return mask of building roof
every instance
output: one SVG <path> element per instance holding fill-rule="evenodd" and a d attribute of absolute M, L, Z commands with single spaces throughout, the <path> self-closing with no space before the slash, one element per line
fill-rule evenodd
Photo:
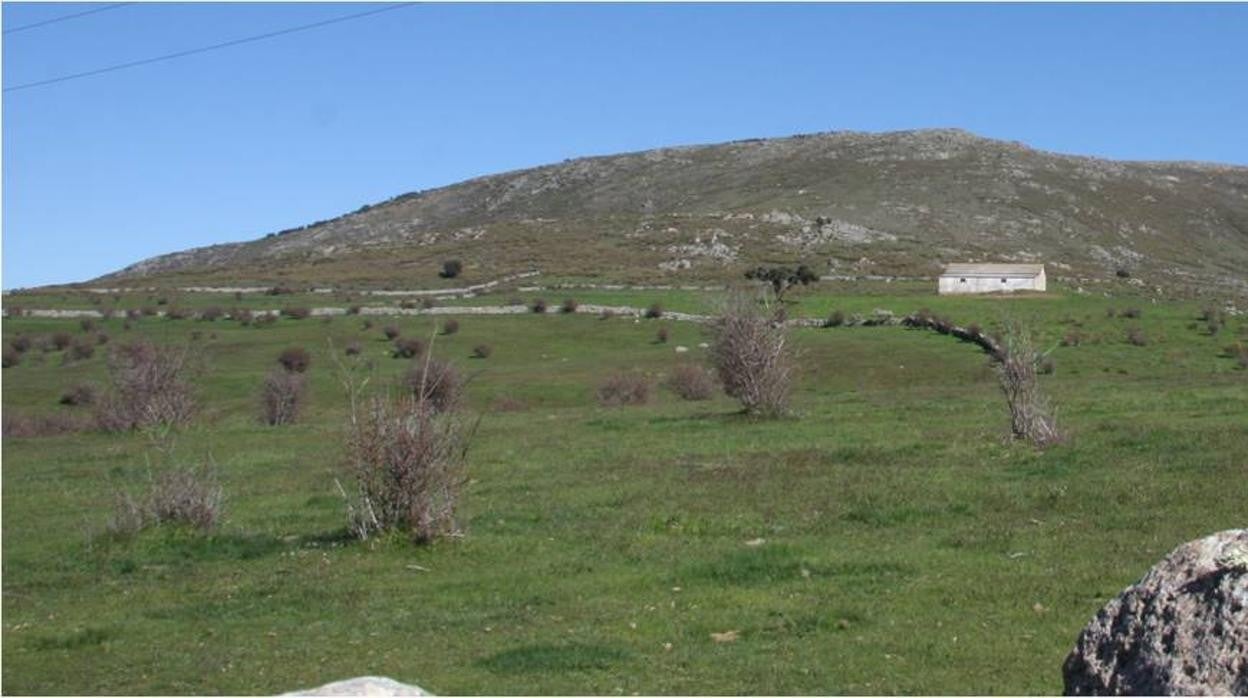
<path fill-rule="evenodd" d="M 946 264 L 942 276 L 971 277 L 1019 277 L 1030 278 L 1038 276 L 1045 271 L 1043 264 L 950 263 Z"/>

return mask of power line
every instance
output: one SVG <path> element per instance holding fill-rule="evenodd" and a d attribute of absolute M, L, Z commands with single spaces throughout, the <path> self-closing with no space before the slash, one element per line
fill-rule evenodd
<path fill-rule="evenodd" d="M 62 82 L 174 59 L 253 42 L 382 13 L 411 6 L 415 2 L 397 3 L 380 8 L 339 17 L 211 45 L 106 67 L 98 69 L 3 88 L 4 93 Z"/>
<path fill-rule="evenodd" d="M 135 3 L 127 2 L 121 2 L 94 8 L 80 12 L 53 18 L 4 30 L 4 35 L 36 28 L 69 20 L 88 15 L 124 7 Z"/>

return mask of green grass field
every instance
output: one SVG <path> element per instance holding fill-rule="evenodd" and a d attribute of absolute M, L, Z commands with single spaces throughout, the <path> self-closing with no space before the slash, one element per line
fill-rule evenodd
<path fill-rule="evenodd" d="M 359 318 L 283 320 L 266 327 L 146 318 L 124 331 L 120 318 L 101 322 L 114 344 L 142 336 L 165 342 L 192 342 L 201 356 L 198 418 L 175 436 L 177 459 L 215 462 L 228 495 L 225 523 L 209 535 L 162 527 L 121 542 L 100 536 L 117 490 L 143 487 L 153 452 L 142 434 L 11 438 L 3 442 L 3 691 L 12 694 L 274 693 L 364 674 L 386 675 L 443 694 L 1059 693 L 1061 661 L 1094 612 L 1174 547 L 1215 531 L 1244 525 L 1248 504 L 1248 378 L 1220 349 L 1248 336 L 1248 318 L 1233 318 L 1215 337 L 1206 334 L 1197 304 L 1055 293 L 1041 297 L 940 299 L 914 288 L 883 286 L 850 296 L 819 287 L 796 295 L 792 315 L 931 309 L 989 327 L 1008 316 L 1024 320 L 1056 359 L 1057 372 L 1042 379 L 1071 441 L 1043 453 L 1006 439 L 1008 420 L 987 358 L 976 348 L 934 333 L 888 326 L 794 330 L 802 366 L 791 419 L 749 422 L 728 398 L 684 403 L 663 388 L 646 407 L 599 408 L 593 389 L 611 371 L 639 369 L 659 379 L 679 362 L 702 360 L 703 329 L 695 324 L 560 315 L 462 318 L 460 332 L 436 339 L 434 351 L 470 374 L 469 408 L 486 413 L 474 440 L 461 513 L 462 536 L 419 548 L 397 538 L 358 542 L 346 536 L 344 505 L 336 490 L 347 405 L 329 352 L 359 338 L 382 386 L 408 363 L 391 357 L 378 328 L 393 321 L 408 334 L 429 336 L 433 317 L 379 318 L 366 333 Z M 105 376 L 105 345 L 89 360 L 62 365 L 61 352 L 28 351 L 20 365 L 3 370 L 3 408 L 14 413 L 73 411 L 56 403 L 66 387 Z M 257 423 L 258 381 L 287 346 L 305 346 L 313 353 L 310 406 L 299 424 L 273 428 Z M 552 305 L 571 295 L 582 302 L 708 310 L 716 299 L 706 292 L 543 292 Z M 3 322 L 4 338 L 79 330 L 77 321 L 12 318 Z M 1140 319 L 1107 318 L 1109 309 L 1141 308 Z M 494 345 L 489 359 L 468 358 L 474 344 Z M 1129 327 L 1142 329 L 1145 347 L 1124 341 Z M 1083 335 L 1080 346 L 1055 346 L 1072 330 Z M 734 642 L 714 642 L 711 633 L 738 631 Z M 660 324 L 673 334 L 666 345 L 653 339 Z M 521 409 L 491 411 L 503 397 Z"/>

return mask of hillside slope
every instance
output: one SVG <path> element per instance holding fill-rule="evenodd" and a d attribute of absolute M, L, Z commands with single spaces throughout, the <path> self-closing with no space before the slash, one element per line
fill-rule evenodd
<path fill-rule="evenodd" d="M 1110 278 L 1121 268 L 1151 284 L 1187 284 L 1248 290 L 1248 168 L 1196 163 L 1121 162 L 1053 154 L 952 129 L 878 134 L 838 132 L 585 158 L 548 166 L 478 178 L 447 187 L 400 196 L 341 217 L 245 243 L 212 246 L 148 259 L 99 280 L 237 280 L 376 284 L 434 283 L 439 260 L 452 256 L 464 259 L 468 277 L 481 279 L 536 267 L 549 275 L 629 281 L 734 278 L 747 266 L 770 261 L 806 261 L 831 274 L 932 275 L 946 261 L 1042 261 L 1055 277 Z"/>

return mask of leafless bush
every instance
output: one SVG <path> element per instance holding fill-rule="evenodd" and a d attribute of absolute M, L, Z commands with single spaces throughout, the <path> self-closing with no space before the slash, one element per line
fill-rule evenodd
<path fill-rule="evenodd" d="M 1142 310 L 1136 307 L 1132 307 L 1122 311 L 1121 316 L 1127 318 L 1134 319 L 1138 319 L 1142 317 Z"/>
<path fill-rule="evenodd" d="M 357 340 L 350 340 L 344 348 L 344 353 L 349 356 L 359 355 L 362 351 L 362 344 Z"/>
<path fill-rule="evenodd" d="M 532 304 L 531 309 L 534 313 L 545 313 L 547 310 L 547 304 L 546 300 L 542 298 L 539 298 L 534 300 Z"/>
<path fill-rule="evenodd" d="M 697 401 L 710 399 L 714 394 L 717 386 L 714 375 L 706 369 L 700 366 L 689 364 L 683 364 L 674 368 L 667 381 L 667 387 L 684 400 Z"/>
<path fill-rule="evenodd" d="M 65 362 L 85 360 L 90 358 L 94 355 L 96 344 L 96 340 L 92 337 L 79 337 L 72 342 L 64 357 Z"/>
<path fill-rule="evenodd" d="M 354 305 L 349 306 L 346 311 L 348 315 L 359 315 L 362 309 L 361 305 L 357 304 L 352 304 Z"/>
<path fill-rule="evenodd" d="M 399 302 L 399 308 L 407 310 L 411 309 L 415 309 L 418 307 L 418 303 L 414 300 L 410 299 L 404 299 Z"/>
<path fill-rule="evenodd" d="M 296 292 L 293 288 L 286 286 L 279 285 L 269 288 L 266 292 L 266 294 L 272 296 L 292 294 Z"/>
<path fill-rule="evenodd" d="M 1065 347 L 1070 347 L 1079 346 L 1083 341 L 1083 335 L 1077 330 L 1073 330 L 1066 332 L 1060 343 Z"/>
<path fill-rule="evenodd" d="M 61 412 L 35 415 L 17 412 L 12 409 L 4 409 L 2 416 L 0 431 L 6 437 L 24 438 L 57 436 L 84 431 L 91 428 L 93 423 L 90 418 L 80 415 L 74 415 Z"/>
<path fill-rule="evenodd" d="M 460 328 L 460 324 L 458 320 L 454 319 L 448 319 L 443 322 L 441 331 L 443 335 L 452 335 L 457 333 Z"/>
<path fill-rule="evenodd" d="M 599 404 L 606 406 L 635 405 L 645 404 L 649 401 L 651 390 L 651 384 L 648 378 L 638 373 L 615 373 L 608 376 L 597 388 L 597 397 Z"/>
<path fill-rule="evenodd" d="M 284 307 L 280 311 L 282 316 L 297 320 L 305 319 L 311 315 L 311 311 L 309 308 L 301 306 L 290 306 Z"/>
<path fill-rule="evenodd" d="M 424 309 L 431 309 L 437 306 L 437 300 L 431 297 L 424 297 L 421 302 L 421 307 Z"/>
<path fill-rule="evenodd" d="M 72 341 L 72 336 L 67 332 L 59 331 L 52 334 L 50 339 L 52 348 L 59 351 L 68 348 Z"/>
<path fill-rule="evenodd" d="M 189 318 L 191 315 L 191 311 L 183 308 L 170 307 L 166 312 L 165 319 L 172 320 L 181 320 Z"/>
<path fill-rule="evenodd" d="M 575 313 L 579 307 L 579 303 L 573 298 L 566 298 L 561 305 L 561 312 L 567 314 Z"/>
<path fill-rule="evenodd" d="M 661 326 L 656 333 L 656 342 L 661 344 L 663 343 L 667 343 L 670 337 L 670 332 L 667 326 Z"/>
<path fill-rule="evenodd" d="M 440 411 L 418 395 L 405 394 L 398 402 L 375 396 L 361 401 L 352 393 L 350 427 L 346 443 L 345 470 L 354 483 L 353 495 L 338 485 L 347 503 L 350 528 L 361 539 L 389 531 L 404 532 L 416 542 L 423 543 L 457 532 L 455 514 L 466 477 L 466 454 L 472 431 L 459 415 Z"/>
<path fill-rule="evenodd" d="M 211 469 L 204 467 L 177 467 L 161 474 L 155 480 L 150 497 L 150 511 L 156 523 L 188 525 L 201 530 L 213 529 L 221 516 L 224 493 Z"/>
<path fill-rule="evenodd" d="M 225 314 L 222 308 L 218 306 L 209 306 L 200 311 L 198 318 L 199 320 L 212 322 L 222 318 Z"/>
<path fill-rule="evenodd" d="M 662 317 L 664 311 L 662 305 L 658 302 L 653 302 L 644 312 L 644 317 L 650 319 L 657 319 Z"/>
<path fill-rule="evenodd" d="M 608 320 L 614 318 L 616 315 L 615 311 L 609 308 L 605 308 L 600 311 L 599 318 L 601 320 Z"/>
<path fill-rule="evenodd" d="M 995 367 L 1011 418 L 1011 432 L 1014 438 L 1026 440 L 1038 447 L 1044 448 L 1063 442 L 1063 436 L 1057 427 L 1055 414 L 1039 386 L 1036 371 L 1047 355 L 1036 350 L 1026 329 L 1016 322 L 1007 322 L 1000 352 Z"/>
<path fill-rule="evenodd" d="M 255 314 L 252 324 L 257 327 L 262 327 L 275 324 L 278 318 L 276 314 L 265 312 Z"/>
<path fill-rule="evenodd" d="M 108 343 L 112 339 L 107 333 L 103 331 L 98 331 L 94 336 L 95 341 L 97 345 L 103 345 Z"/>
<path fill-rule="evenodd" d="M 454 365 L 449 362 L 427 355 L 422 359 L 415 361 L 404 376 L 404 384 L 419 402 L 425 403 L 437 412 L 447 412 L 455 410 L 460 403 L 465 385 L 465 381 Z"/>
<path fill-rule="evenodd" d="M 787 412 L 793 378 L 795 361 L 786 326 L 773 321 L 766 311 L 746 296 L 736 295 L 727 302 L 723 312 L 713 326 L 714 337 L 710 347 L 710 357 L 726 393 L 739 401 L 748 414 L 764 417 L 779 417 Z"/>
<path fill-rule="evenodd" d="M 310 365 L 311 357 L 309 352 L 305 349 L 301 347 L 291 347 L 282 351 L 279 355 L 277 361 L 286 371 L 296 373 L 304 373 Z"/>
<path fill-rule="evenodd" d="M 59 400 L 59 404 L 70 406 L 86 406 L 93 405 L 96 401 L 98 397 L 98 390 L 97 386 L 91 383 L 78 383 L 73 386 L 62 394 Z"/>
<path fill-rule="evenodd" d="M 392 341 L 398 338 L 401 334 L 400 328 L 393 324 L 389 324 L 383 327 L 383 333 L 386 339 Z"/>
<path fill-rule="evenodd" d="M 260 400 L 261 410 L 261 419 L 264 423 L 272 426 L 290 424 L 295 422 L 303 405 L 306 389 L 306 382 L 302 373 L 279 369 L 274 369 L 265 376 L 261 388 Z"/>
<path fill-rule="evenodd" d="M 127 320 L 137 320 L 141 318 L 142 312 L 138 309 L 133 308 L 125 310 L 125 316 Z"/>
<path fill-rule="evenodd" d="M 472 351 L 472 355 L 474 358 L 483 359 L 489 358 L 492 354 L 493 350 L 491 345 L 483 343 L 475 346 Z"/>
<path fill-rule="evenodd" d="M 1248 343 L 1241 341 L 1236 342 L 1226 345 L 1223 350 L 1224 355 L 1235 360 L 1238 368 L 1244 369 L 1248 369 Z"/>
<path fill-rule="evenodd" d="M 97 322 L 92 318 L 82 318 L 79 324 L 82 332 L 87 333 L 94 332 L 98 326 Z"/>
<path fill-rule="evenodd" d="M 9 368 L 19 365 L 21 361 L 21 353 L 10 347 L 3 349 L 3 351 L 0 355 L 0 367 Z"/>
<path fill-rule="evenodd" d="M 1133 327 L 1128 329 L 1126 333 L 1126 341 L 1135 346 L 1145 346 L 1149 343 L 1147 337 L 1141 328 L 1137 327 Z"/>
<path fill-rule="evenodd" d="M 16 353 L 24 353 L 30 350 L 33 344 L 31 338 L 25 335 L 19 335 L 10 341 L 10 346 Z"/>
<path fill-rule="evenodd" d="M 836 310 L 832 312 L 824 323 L 824 327 L 840 327 L 845 325 L 846 317 L 843 311 Z"/>
<path fill-rule="evenodd" d="M 236 321 L 245 326 L 251 324 L 253 320 L 253 313 L 250 309 L 244 308 L 235 308 L 230 310 L 228 317 L 230 319 Z"/>
<path fill-rule="evenodd" d="M 181 425 L 189 421 L 194 412 L 195 405 L 189 380 L 191 370 L 189 349 L 154 345 L 145 341 L 116 347 L 110 354 L 108 365 L 111 388 L 96 404 L 96 414 L 100 427 L 108 431 L 121 431 L 153 425 Z"/>
<path fill-rule="evenodd" d="M 424 341 L 416 338 L 404 338 L 400 337 L 394 341 L 393 356 L 396 358 L 413 358 L 421 356 L 426 352 L 426 345 Z"/>
<path fill-rule="evenodd" d="M 218 483 L 214 470 L 206 466 L 180 466 L 171 468 L 153 477 L 146 493 L 137 499 L 130 492 L 115 492 L 114 497 L 114 512 L 105 526 L 109 534 L 118 537 L 129 537 L 148 527 L 163 525 L 187 526 L 203 531 L 213 529 L 221 519 L 224 500 L 224 488 Z"/>

